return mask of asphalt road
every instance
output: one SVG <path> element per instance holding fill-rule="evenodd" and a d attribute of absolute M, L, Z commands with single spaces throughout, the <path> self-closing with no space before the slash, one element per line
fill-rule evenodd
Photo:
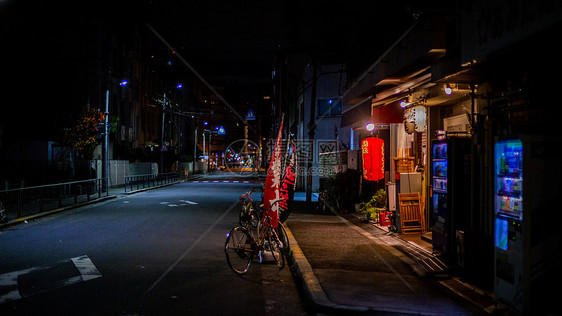
<path fill-rule="evenodd" d="M 243 314 L 264 315 L 289 314 L 306 314 L 288 267 L 279 271 L 275 265 L 253 263 L 249 273 L 242 277 L 234 274 L 227 265 L 223 249 L 226 234 L 236 225 L 239 207 L 238 196 L 251 188 L 253 184 L 189 182 L 117 198 L 109 201 L 65 212 L 0 232 L 0 315 L 16 314 L 145 315 Z"/>

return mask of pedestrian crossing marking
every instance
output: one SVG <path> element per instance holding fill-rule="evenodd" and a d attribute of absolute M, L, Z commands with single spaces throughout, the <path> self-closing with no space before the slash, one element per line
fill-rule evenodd
<path fill-rule="evenodd" d="M 82 282 L 88 281 L 102 277 L 102 275 L 87 255 L 71 258 L 57 263 L 51 266 L 36 267 L 7 273 L 0 275 L 0 304 L 21 299 L 21 298 L 43 293 L 59 288 Z M 58 275 L 63 277 L 55 277 Z M 47 276 L 51 276 L 50 280 Z"/>

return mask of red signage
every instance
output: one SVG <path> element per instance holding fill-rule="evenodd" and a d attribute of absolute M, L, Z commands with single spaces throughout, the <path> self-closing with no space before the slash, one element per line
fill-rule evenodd
<path fill-rule="evenodd" d="M 364 179 L 371 181 L 376 181 L 380 180 L 384 178 L 384 142 L 382 139 L 375 137 L 368 137 L 362 141 L 363 174 Z"/>

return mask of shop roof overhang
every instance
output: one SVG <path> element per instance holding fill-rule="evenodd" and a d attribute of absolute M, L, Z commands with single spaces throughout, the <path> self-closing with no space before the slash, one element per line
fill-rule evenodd
<path fill-rule="evenodd" d="M 373 98 L 382 100 L 385 93 L 389 93 L 386 99 L 395 95 L 392 91 L 403 85 L 408 85 L 418 81 L 422 77 L 426 80 L 431 65 L 446 54 L 444 28 L 436 27 L 435 20 L 429 21 L 419 21 L 407 30 L 393 45 L 350 85 L 343 95 L 344 110 L 342 114 L 341 127 L 347 126 L 358 127 L 370 120 L 370 116 L 372 104 L 366 101 Z"/>
<path fill-rule="evenodd" d="M 426 106 L 441 106 L 450 105 L 468 99 L 472 91 L 469 84 L 465 83 L 459 83 L 451 84 L 452 90 L 451 94 L 446 94 L 444 90 L 446 83 L 431 83 L 431 74 L 428 73 L 405 83 L 379 92 L 376 96 L 369 96 L 362 101 L 351 107 L 348 107 L 342 114 L 341 127 L 349 126 L 353 128 L 359 128 L 364 126 L 373 119 L 372 114 L 375 108 L 379 108 L 398 101 L 404 100 L 415 103 L 423 98 L 423 102 L 417 103 Z M 381 123 L 395 123 L 393 122 L 378 122 Z"/>
<path fill-rule="evenodd" d="M 385 84 L 378 86 L 380 90 L 376 95 L 370 95 L 363 99 L 362 101 L 344 109 L 342 113 L 341 127 L 350 126 L 353 128 L 357 128 L 363 126 L 371 120 L 372 108 L 385 105 L 408 97 L 408 93 L 412 91 L 418 87 L 427 83 L 431 80 L 431 73 L 425 73 L 406 81 L 402 79 L 392 81 L 395 83 L 402 83 L 398 85 L 391 85 Z"/>

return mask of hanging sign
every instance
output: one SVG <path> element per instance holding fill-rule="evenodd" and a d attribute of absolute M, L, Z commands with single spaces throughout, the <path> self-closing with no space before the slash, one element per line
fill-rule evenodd
<path fill-rule="evenodd" d="M 409 108 L 404 111 L 404 122 L 406 125 L 406 131 L 410 134 L 414 132 L 414 131 L 418 132 L 422 132 L 426 130 L 426 107 L 422 105 L 418 105 L 413 107 Z"/>
<path fill-rule="evenodd" d="M 364 179 L 371 181 L 376 181 L 380 180 L 384 178 L 384 142 L 382 139 L 375 137 L 368 137 L 362 141 L 363 174 Z"/>

